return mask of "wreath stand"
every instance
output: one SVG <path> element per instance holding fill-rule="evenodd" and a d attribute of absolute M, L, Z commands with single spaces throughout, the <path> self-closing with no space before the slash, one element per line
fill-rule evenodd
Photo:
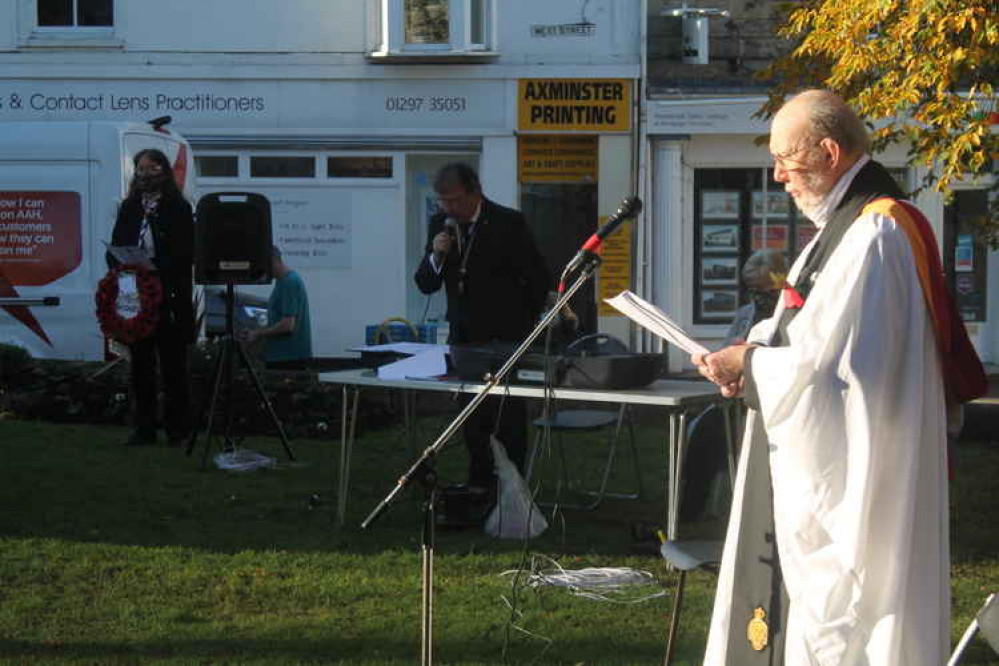
<path fill-rule="evenodd" d="M 296 461 L 283 428 L 241 343 L 234 338 L 234 288 L 232 282 L 227 282 L 224 296 L 225 306 L 225 329 L 220 350 L 211 377 L 212 387 L 210 398 L 205 401 L 190 436 L 186 451 L 186 456 L 191 456 L 195 447 L 200 427 L 204 424 L 206 439 L 201 462 L 201 469 L 207 468 L 208 453 L 211 447 L 213 422 L 217 404 L 224 379 L 225 395 L 224 420 L 225 424 L 222 436 L 222 451 L 232 451 L 236 448 L 231 433 L 233 405 L 233 392 L 234 362 L 237 354 L 241 360 L 242 366 L 248 371 L 259 399 L 265 408 L 273 425 L 278 432 L 289 460 Z"/>

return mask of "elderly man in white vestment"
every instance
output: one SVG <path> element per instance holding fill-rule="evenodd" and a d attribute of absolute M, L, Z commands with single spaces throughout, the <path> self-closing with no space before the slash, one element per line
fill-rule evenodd
<path fill-rule="evenodd" d="M 884 168 L 869 158 L 865 125 L 838 95 L 814 89 L 790 99 L 774 117 L 770 138 L 775 177 L 820 231 L 793 265 L 774 315 L 753 328 L 747 342 L 691 359 L 701 372 L 729 395 L 743 394 L 750 408 L 704 664 L 709 665 L 929 666 L 943 664 L 949 649 L 949 588 L 947 434 L 947 406 L 968 398 L 966 387 L 951 392 L 949 377 L 953 362 L 969 365 L 974 394 L 984 377 L 961 324 L 937 313 L 953 305 L 943 286 L 935 242 L 924 217 L 904 197 Z M 953 352 L 951 335 L 964 347 Z"/>

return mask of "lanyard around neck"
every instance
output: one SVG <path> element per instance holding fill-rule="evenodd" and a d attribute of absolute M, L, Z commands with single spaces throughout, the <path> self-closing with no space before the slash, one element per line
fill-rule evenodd
<path fill-rule="evenodd" d="M 477 234 L 476 232 L 479 219 L 468 225 L 467 239 L 467 243 L 462 243 L 462 234 L 459 227 L 458 240 L 458 248 L 461 261 L 459 267 L 459 277 L 458 284 L 459 294 L 464 296 L 466 289 L 467 266 Z"/>

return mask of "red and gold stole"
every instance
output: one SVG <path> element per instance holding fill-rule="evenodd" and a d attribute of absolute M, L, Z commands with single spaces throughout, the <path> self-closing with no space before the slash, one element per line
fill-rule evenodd
<path fill-rule="evenodd" d="M 988 387 L 988 382 L 981 362 L 973 347 L 944 279 L 944 274 L 935 237 L 929 223 L 920 211 L 910 203 L 889 198 L 879 198 L 866 205 L 862 213 L 878 213 L 893 218 L 910 241 L 923 294 L 934 325 L 949 401 L 966 402 L 986 394 Z"/>

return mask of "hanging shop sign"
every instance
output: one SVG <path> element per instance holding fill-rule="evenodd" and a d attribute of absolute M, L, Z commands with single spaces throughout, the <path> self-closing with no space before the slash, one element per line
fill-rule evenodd
<path fill-rule="evenodd" d="M 624 291 L 632 288 L 631 280 L 632 266 L 632 225 L 626 224 L 620 227 L 617 232 L 604 239 L 601 266 L 598 276 L 597 291 L 598 316 L 623 316 L 619 311 L 606 303 L 606 299 L 612 298 Z M 598 227 L 602 227 L 609 217 L 601 215 Z"/>
<path fill-rule="evenodd" d="M 593 135 L 537 135 L 532 134 L 518 136 L 518 149 L 519 181 L 523 183 L 555 182 L 564 183 L 592 183 L 597 181 L 598 173 L 598 137 Z"/>
<path fill-rule="evenodd" d="M 563 131 L 608 132 L 629 131 L 631 127 L 631 79 L 523 79 L 518 82 L 518 128 L 523 131 Z"/>

